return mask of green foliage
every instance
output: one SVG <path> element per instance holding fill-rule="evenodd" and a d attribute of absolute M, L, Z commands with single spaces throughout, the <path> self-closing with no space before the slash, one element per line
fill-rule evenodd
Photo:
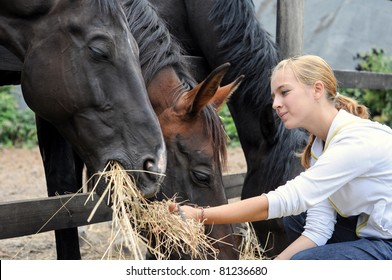
<path fill-rule="evenodd" d="M 388 125 L 392 128 L 392 90 L 380 90 L 358 89 L 343 89 L 342 93 L 348 96 L 355 98 L 358 102 L 367 106 L 371 115 L 372 119 Z M 358 54 L 354 59 L 358 60 L 359 62 L 355 70 L 384 73 L 392 73 L 392 56 L 386 56 L 382 49 L 373 49 L 363 54 Z"/>
<path fill-rule="evenodd" d="M 228 145 L 232 147 L 235 147 L 240 146 L 239 138 L 238 137 L 236 127 L 233 120 L 231 116 L 231 114 L 227 106 L 227 104 L 224 104 L 220 110 L 219 114 L 223 121 L 224 126 L 227 134 L 229 138 Z"/>
<path fill-rule="evenodd" d="M 12 92 L 13 88 L 12 86 L 4 86 L 0 88 L 0 147 L 33 147 L 37 145 L 37 139 L 34 113 L 30 110 L 19 110 L 15 96 Z"/>

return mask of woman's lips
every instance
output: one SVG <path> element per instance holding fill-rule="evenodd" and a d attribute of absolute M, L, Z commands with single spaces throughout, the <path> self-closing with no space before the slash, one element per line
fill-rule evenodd
<path fill-rule="evenodd" d="M 280 113 L 278 114 L 281 119 L 283 120 L 287 114 L 287 112 L 283 113 Z"/>

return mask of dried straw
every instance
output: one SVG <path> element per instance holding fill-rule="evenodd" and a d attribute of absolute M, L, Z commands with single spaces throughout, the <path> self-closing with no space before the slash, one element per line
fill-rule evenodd
<path fill-rule="evenodd" d="M 265 255 L 266 250 L 261 246 L 258 239 L 254 229 L 251 223 L 245 223 L 245 227 L 241 230 L 242 240 L 241 244 L 239 248 L 240 254 L 240 259 L 243 260 L 264 260 L 268 259 Z"/>
<path fill-rule="evenodd" d="M 190 219 L 183 220 L 179 214 L 168 212 L 170 200 L 158 201 L 151 202 L 145 199 L 136 187 L 134 179 L 118 162 L 112 161 L 108 165 L 100 175 L 101 176 L 98 181 L 104 179 L 107 184 L 106 190 L 98 202 L 96 209 L 108 192 L 112 200 L 113 217 L 112 218 L 112 231 L 109 246 L 103 257 L 111 255 L 115 238 L 121 237 L 121 242 L 120 249 L 127 248 L 133 255 L 135 259 L 144 259 L 145 247 L 158 259 L 168 259 L 171 254 L 175 253 L 179 255 L 185 254 L 189 255 L 192 259 L 206 259 L 211 258 L 216 259 L 218 252 L 213 246 L 215 240 L 205 234 L 204 223 Z M 94 209 L 89 218 L 90 220 L 95 213 Z"/>

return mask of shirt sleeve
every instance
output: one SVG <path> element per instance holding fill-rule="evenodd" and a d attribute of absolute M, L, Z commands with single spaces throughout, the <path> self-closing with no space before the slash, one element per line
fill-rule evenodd
<path fill-rule="evenodd" d="M 330 235 L 330 228 L 336 217 L 330 218 L 324 222 L 317 223 L 315 231 L 309 231 L 311 227 L 315 226 L 315 220 L 325 219 L 327 215 L 337 216 L 326 203 L 329 203 L 327 199 L 333 194 L 350 181 L 359 176 L 363 175 L 372 166 L 371 159 L 371 148 L 363 137 L 358 137 L 353 131 L 347 130 L 336 135 L 331 141 L 328 147 L 313 166 L 285 184 L 266 194 L 269 202 L 268 219 L 299 214 L 313 207 L 316 209 L 310 211 L 311 218 L 307 220 L 307 233 L 312 240 L 319 244 Z M 325 235 L 321 234 L 324 229 L 326 231 Z M 323 203 L 316 207 L 321 201 Z M 321 217 L 317 217 L 320 213 Z"/>
<path fill-rule="evenodd" d="M 325 245 L 327 241 L 331 238 L 335 227 L 337 214 L 335 210 L 328 200 L 325 200 L 312 207 L 307 211 L 306 223 L 304 232 L 302 234 L 310 239 L 318 245 L 318 246 Z"/>

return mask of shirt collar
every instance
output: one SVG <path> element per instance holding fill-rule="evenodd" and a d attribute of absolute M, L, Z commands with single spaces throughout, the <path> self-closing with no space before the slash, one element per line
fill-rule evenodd
<path fill-rule="evenodd" d="M 317 137 L 316 137 L 311 149 L 311 165 L 313 165 L 321 155 L 325 149 L 325 145 L 329 146 L 328 145 L 329 143 L 336 134 L 340 129 L 343 126 L 354 121 L 359 117 L 355 116 L 342 109 L 337 112 L 338 113 L 333 120 L 328 132 L 326 141 L 325 142 L 321 139 Z"/>

